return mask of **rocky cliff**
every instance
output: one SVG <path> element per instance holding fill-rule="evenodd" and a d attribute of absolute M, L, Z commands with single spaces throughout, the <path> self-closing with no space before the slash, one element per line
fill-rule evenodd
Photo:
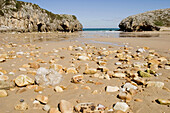
<path fill-rule="evenodd" d="M 121 21 L 121 23 L 119 25 L 121 31 L 126 31 L 130 32 L 135 31 L 155 31 L 155 30 L 159 31 L 161 27 L 170 27 L 170 8 L 166 9 L 163 9 L 151 11 L 135 15 L 131 16 L 128 17 Z"/>
<path fill-rule="evenodd" d="M 39 7 L 38 5 L 30 3 L 14 0 L 0 0 L 0 32 L 9 32 L 13 31 L 20 32 L 34 32 L 38 31 L 42 32 L 55 31 L 72 31 L 70 32 L 82 30 L 82 24 L 77 20 L 76 16 L 72 15 L 60 14 L 54 14 L 46 10 Z"/>

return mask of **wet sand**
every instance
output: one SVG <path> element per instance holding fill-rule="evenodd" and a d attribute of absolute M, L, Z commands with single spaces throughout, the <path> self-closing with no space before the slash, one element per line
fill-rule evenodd
<path fill-rule="evenodd" d="M 113 53 L 109 53 L 109 55 L 104 56 L 106 60 L 101 60 L 106 62 L 105 66 L 111 71 L 116 71 L 120 67 L 114 64 L 120 60 L 114 57 L 118 54 L 114 51 L 119 50 L 125 51 L 123 50 L 125 44 L 129 47 L 133 47 L 128 49 L 131 52 L 135 54 L 137 49 L 145 47 L 150 47 L 142 56 L 147 56 L 150 50 L 155 50 L 159 57 L 165 57 L 169 62 L 170 58 L 170 34 L 166 32 L 161 33 L 157 32 L 149 32 L 149 36 L 145 33 L 141 36 L 141 33 L 136 33 L 123 34 L 119 35 L 119 38 L 111 34 L 105 34 L 101 36 L 100 34 L 87 35 L 82 33 L 66 33 L 68 34 L 60 33 L 62 34 L 54 33 L 44 33 L 22 34 L 0 34 L 1 45 L 0 54 L 8 54 L 8 58 L 3 62 L 0 63 L 1 71 L 10 78 L 5 82 L 13 84 L 13 88 L 7 89 L 8 96 L 4 97 L 0 97 L 0 113 L 18 113 L 22 112 L 27 113 L 48 113 L 41 108 L 45 105 L 41 104 L 39 109 L 35 109 L 33 103 L 33 102 L 38 94 L 46 96 L 50 99 L 47 104 L 51 106 L 51 108 L 58 108 L 58 105 L 61 100 L 66 100 L 72 103 L 73 106 L 75 106 L 79 103 L 90 102 L 97 104 L 101 104 L 105 106 L 105 112 L 107 113 L 109 109 L 113 109 L 114 104 L 123 100 L 116 97 L 121 92 L 119 91 L 109 93 L 105 91 L 106 86 L 115 86 L 122 87 L 126 83 L 131 82 L 131 77 L 120 78 L 110 77 L 110 79 L 99 77 L 94 77 L 93 78 L 94 74 L 83 74 L 85 70 L 87 62 L 90 68 L 97 69 L 99 65 L 96 60 L 89 60 L 83 61 L 77 60 L 76 54 L 78 53 L 87 55 L 87 52 L 90 56 L 89 57 L 93 59 L 98 56 L 98 52 L 105 51 L 113 51 Z M 150 81 L 159 81 L 165 83 L 164 88 L 146 87 L 143 85 L 138 85 L 134 83 L 138 87 L 137 94 L 133 95 L 130 102 L 126 102 L 130 108 L 126 112 L 135 113 L 142 113 L 146 112 L 151 113 L 163 113 L 161 112 L 169 113 L 169 105 L 162 105 L 158 104 L 155 100 L 160 98 L 166 100 L 170 99 L 170 94 L 168 89 L 170 89 L 170 69 L 158 68 L 157 72 L 163 74 L 156 77 L 152 75 L 152 77 L 147 78 L 143 78 L 145 82 Z M 22 74 L 26 75 L 35 80 L 35 77 L 37 69 L 24 67 L 27 71 L 19 71 L 19 68 L 23 67 L 24 64 L 27 64 L 31 62 L 36 62 L 42 67 L 49 68 L 54 64 L 60 64 L 63 68 L 60 72 L 63 77 L 63 81 L 57 85 L 65 87 L 63 92 L 58 93 L 54 91 L 54 87 L 46 86 L 42 92 L 35 92 L 33 88 L 29 89 L 27 86 L 19 87 L 13 82 L 17 76 Z M 27 110 L 23 111 L 18 111 L 13 108 L 19 103 L 20 103 L 20 99 L 24 99 L 24 100 L 29 106 Z M 83 84 L 76 84 L 71 82 L 73 76 L 78 74 L 83 75 L 85 83 Z M 78 70 L 77 74 L 69 73 L 68 74 L 64 71 L 71 67 L 75 67 Z M 130 64 L 137 62 L 147 62 L 142 57 L 138 60 L 134 60 L 130 61 Z M 102 72 L 99 69 L 97 73 L 106 75 L 107 73 Z M 76 47 L 82 47 L 84 50 L 75 50 Z M 136 99 L 141 99 L 143 102 L 133 101 Z M 37 59 L 41 59 L 45 62 L 38 62 Z M 24 54 L 16 54 L 16 52 L 24 52 Z M 120 70 L 123 74 L 126 69 L 125 69 Z M 140 34 L 140 37 L 136 37 L 135 38 L 136 34 Z M 10 75 L 9 72 L 14 72 L 14 75 Z M 74 49 L 69 50 L 69 45 Z M 131 69 L 130 66 L 127 70 Z M 55 62 L 51 62 L 52 59 Z M 143 69 L 147 69 L 144 66 Z M 92 81 L 94 82 L 87 82 Z"/>

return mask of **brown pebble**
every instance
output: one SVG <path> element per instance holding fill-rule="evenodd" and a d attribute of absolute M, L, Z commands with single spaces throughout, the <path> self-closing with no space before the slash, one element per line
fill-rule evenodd
<path fill-rule="evenodd" d="M 139 102 L 143 102 L 143 100 L 141 99 L 134 99 L 134 101 Z"/>

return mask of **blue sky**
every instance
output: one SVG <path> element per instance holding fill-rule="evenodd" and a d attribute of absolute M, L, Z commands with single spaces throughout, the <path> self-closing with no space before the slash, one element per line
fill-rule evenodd
<path fill-rule="evenodd" d="M 42 8 L 46 9 L 54 13 L 59 14 L 73 14 L 77 16 L 78 20 L 82 23 L 84 28 L 107 28 L 107 27 L 111 28 L 115 27 L 117 28 L 121 20 L 128 16 L 136 14 L 141 13 L 152 10 L 168 8 L 170 8 L 170 0 L 20 0 L 22 1 L 29 2 L 37 4 Z"/>

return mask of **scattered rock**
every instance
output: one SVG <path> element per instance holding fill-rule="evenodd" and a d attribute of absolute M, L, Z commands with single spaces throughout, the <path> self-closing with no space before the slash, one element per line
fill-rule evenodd
<path fill-rule="evenodd" d="M 19 68 L 19 71 L 24 71 L 22 72 L 28 71 L 24 68 Z"/>
<path fill-rule="evenodd" d="M 125 73 L 115 73 L 114 72 L 113 77 L 119 78 L 123 78 L 127 76 L 126 75 Z"/>
<path fill-rule="evenodd" d="M 170 100 L 161 99 L 157 99 L 156 102 L 162 105 L 170 105 Z"/>
<path fill-rule="evenodd" d="M 119 110 L 125 112 L 129 109 L 129 106 L 124 102 L 117 102 L 114 107 L 114 110 Z"/>
<path fill-rule="evenodd" d="M 41 95 L 37 95 L 35 99 L 45 104 L 48 102 L 48 97 L 46 96 Z"/>
<path fill-rule="evenodd" d="M 119 90 L 119 87 L 115 86 L 107 86 L 106 88 L 106 92 L 115 92 Z"/>
<path fill-rule="evenodd" d="M 132 98 L 132 97 L 129 93 L 121 92 L 118 94 L 118 98 L 119 98 L 126 101 L 126 102 L 130 102 Z"/>
<path fill-rule="evenodd" d="M 56 86 L 54 90 L 57 92 L 63 92 L 63 90 L 60 86 Z"/>
<path fill-rule="evenodd" d="M 16 85 L 20 86 L 24 86 L 32 84 L 34 84 L 34 80 L 29 77 L 26 75 L 19 75 L 15 80 Z"/>
<path fill-rule="evenodd" d="M 7 81 L 9 78 L 7 75 L 0 75 L 0 81 Z"/>
<path fill-rule="evenodd" d="M 129 91 L 131 89 L 137 90 L 136 89 L 138 88 L 130 83 L 127 83 L 123 85 L 123 88 L 127 89 Z"/>
<path fill-rule="evenodd" d="M 51 108 L 49 112 L 50 113 L 62 113 L 56 108 Z"/>
<path fill-rule="evenodd" d="M 20 103 L 15 106 L 15 110 L 23 111 L 27 110 L 29 106 L 28 105 L 26 102 L 22 102 Z"/>
<path fill-rule="evenodd" d="M 75 108 L 75 111 L 80 112 L 80 111 L 83 112 L 91 112 L 95 110 L 96 109 L 96 105 L 93 103 L 87 102 L 89 103 L 81 103 L 77 104 L 74 108 Z"/>
<path fill-rule="evenodd" d="M 5 62 L 7 60 L 4 58 L 0 58 L 0 63 Z"/>
<path fill-rule="evenodd" d="M 43 109 L 43 110 L 48 112 L 50 109 L 51 108 L 50 105 L 48 105 L 48 104 L 44 106 Z"/>
<path fill-rule="evenodd" d="M 60 74 L 56 71 L 52 69 L 49 69 L 43 68 L 42 67 L 37 70 L 37 75 L 35 77 L 36 83 L 42 85 L 46 85 L 47 86 L 48 85 L 55 86 L 55 85 L 60 83 L 62 79 L 62 75 Z"/>
<path fill-rule="evenodd" d="M 155 81 L 149 81 L 145 84 L 147 84 L 147 87 L 153 86 L 154 87 L 161 88 L 161 90 L 164 86 L 164 83 L 163 82 Z"/>
<path fill-rule="evenodd" d="M 73 105 L 69 102 L 65 100 L 61 100 L 60 105 L 60 109 L 62 113 L 73 113 Z"/>
<path fill-rule="evenodd" d="M 76 74 L 77 74 L 77 72 L 76 68 L 72 67 L 67 69 L 67 74 L 71 73 Z"/>
<path fill-rule="evenodd" d="M 143 100 L 141 99 L 134 99 L 134 101 L 139 102 L 143 102 Z"/>
<path fill-rule="evenodd" d="M 83 76 L 84 75 L 76 75 L 72 77 L 72 82 L 75 83 L 84 83 Z"/>
<path fill-rule="evenodd" d="M 93 68 L 87 68 L 84 73 L 85 74 L 93 74 L 97 73 L 97 70 Z"/>
<path fill-rule="evenodd" d="M 4 97 L 8 96 L 8 92 L 7 94 L 6 90 L 0 90 L 0 97 Z"/>
<path fill-rule="evenodd" d="M 144 77 L 151 77 L 151 74 L 147 73 L 148 72 L 138 71 L 139 76 Z"/>
<path fill-rule="evenodd" d="M 85 56 L 80 56 L 79 55 L 78 60 L 86 61 L 89 60 L 89 57 Z"/>
<path fill-rule="evenodd" d="M 28 63 L 29 66 L 30 64 L 30 68 L 36 69 L 40 68 L 40 65 L 38 63 L 34 62 L 32 63 Z"/>

